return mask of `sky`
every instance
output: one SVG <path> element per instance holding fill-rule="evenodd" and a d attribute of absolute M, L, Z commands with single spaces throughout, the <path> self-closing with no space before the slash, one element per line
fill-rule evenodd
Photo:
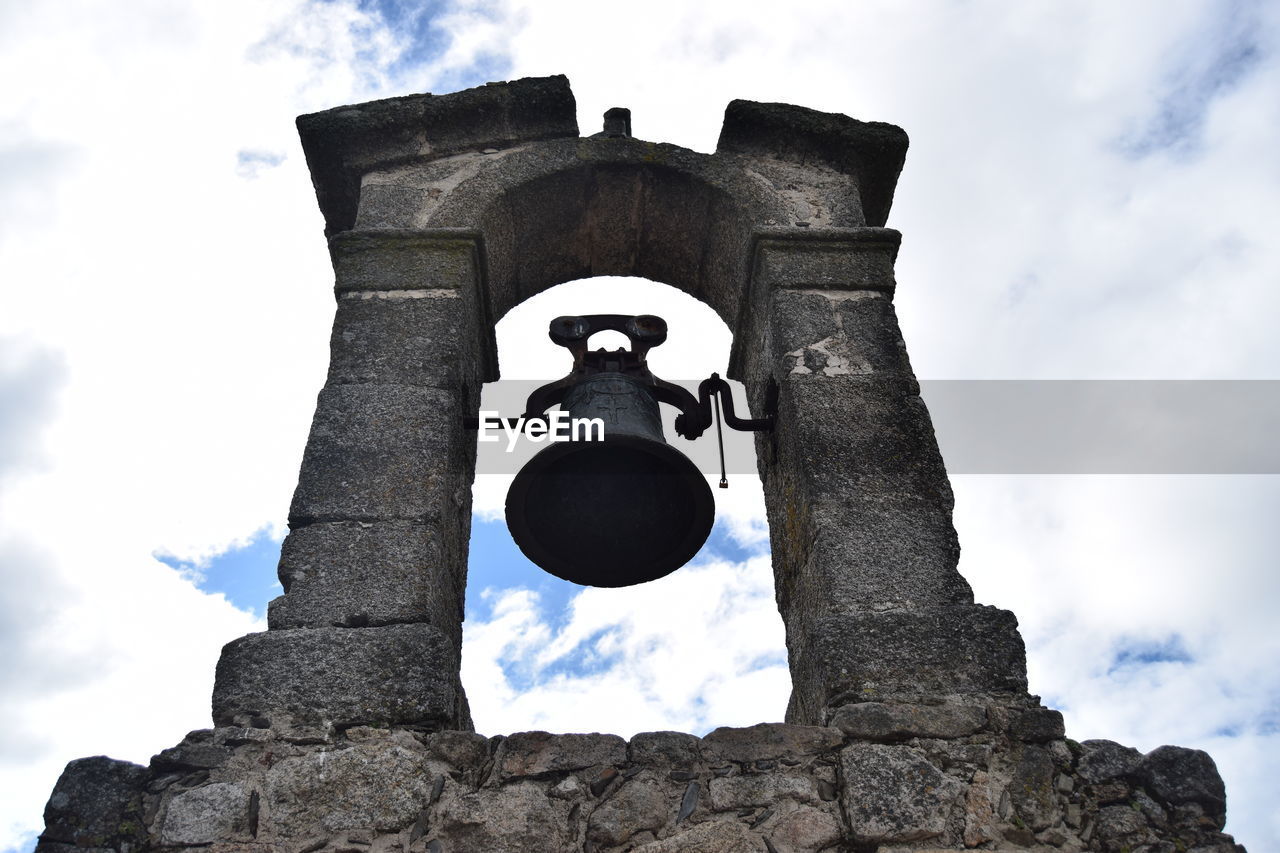
<path fill-rule="evenodd" d="M 888 225 L 903 231 L 896 305 L 915 371 L 923 380 L 1278 380 L 1280 286 L 1280 6 L 1259 2 L 998 2 L 654 3 L 257 1 L 0 3 L 0 238 L 0 851 L 30 849 L 48 793 L 67 760 L 101 753 L 140 762 L 209 722 L 209 694 L 220 645 L 264 625 L 286 513 L 325 364 L 334 297 L 321 220 L 293 125 L 295 115 L 389 95 L 454 91 L 493 80 L 562 73 L 571 79 L 583 134 L 596 133 L 605 108 L 629 106 L 635 136 L 711 152 L 729 100 L 780 101 L 903 126 L 912 140 Z M 1167 742 L 1209 750 L 1227 781 L 1230 832 L 1254 851 L 1280 850 L 1274 767 L 1280 758 L 1280 584 L 1275 573 L 1280 482 L 1276 475 L 962 475 L 953 476 L 963 571 L 980 601 L 1015 611 L 1027 644 L 1031 689 L 1065 714 L 1069 737 L 1113 739 L 1146 751 Z M 782 718 L 788 687 L 758 482 L 735 475 L 709 546 L 687 569 L 627 592 L 569 587 L 521 563 L 501 523 L 502 478 L 477 480 L 463 673 L 479 731 L 694 731 Z M 545 341 L 545 322 L 560 313 L 658 313 L 672 323 L 672 342 L 652 354 L 658 375 L 693 379 L 724 367 L 730 333 L 709 310 L 660 283 L 598 280 L 564 285 L 513 310 L 498 328 L 504 377 L 548 380 L 564 373 L 563 353 Z"/>

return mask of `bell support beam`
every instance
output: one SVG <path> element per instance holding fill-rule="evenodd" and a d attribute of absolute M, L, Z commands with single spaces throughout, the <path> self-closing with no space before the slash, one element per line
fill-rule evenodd
<path fill-rule="evenodd" d="M 214 719 L 220 724 L 270 724 L 302 731 L 331 725 L 398 724 L 433 729 L 469 729 L 471 725 L 459 674 L 474 448 L 461 423 L 478 409 L 480 385 L 496 377 L 496 357 L 483 284 L 482 244 L 478 233 L 455 229 L 343 232 L 330 239 L 337 302 L 328 379 L 321 392 L 290 513 L 290 532 L 283 545 L 278 572 L 286 593 L 269 603 L 268 632 L 238 639 L 224 649 L 214 689 Z"/>
<path fill-rule="evenodd" d="M 793 686 L 787 721 L 821 726 L 842 705 L 864 701 L 948 702 L 1018 704 L 1026 701 L 1025 654 L 1012 614 L 974 604 L 971 588 L 957 570 L 959 547 L 951 519 L 953 496 L 927 411 L 909 363 L 892 302 L 895 285 L 893 267 L 901 236 L 891 229 L 868 227 L 835 229 L 773 228 L 756 232 L 749 297 L 741 313 L 731 371 L 746 383 L 758 412 L 770 382 L 777 383 L 776 429 L 756 438 L 771 531 L 777 600 L 785 624 Z"/>

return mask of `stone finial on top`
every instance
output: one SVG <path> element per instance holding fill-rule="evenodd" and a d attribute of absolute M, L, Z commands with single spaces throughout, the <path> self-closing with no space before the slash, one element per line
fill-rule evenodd
<path fill-rule="evenodd" d="M 620 107 L 614 107 L 605 111 L 604 116 L 603 134 L 608 137 L 631 137 L 631 113 L 628 108 Z"/>

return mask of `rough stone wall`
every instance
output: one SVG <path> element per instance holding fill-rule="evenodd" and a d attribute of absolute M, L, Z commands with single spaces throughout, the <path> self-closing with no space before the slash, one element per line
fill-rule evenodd
<path fill-rule="evenodd" d="M 702 738 L 675 732 L 640 733 L 627 742 L 615 735 L 528 732 L 489 738 L 473 733 L 363 727 L 298 736 L 271 729 L 224 727 L 193 732 L 180 744 L 155 756 L 147 768 L 99 757 L 69 764 L 50 801 L 39 853 L 135 853 L 144 849 L 319 853 L 420 853 L 560 851 L 579 853 L 752 853 L 883 852 L 911 850 L 1016 849 L 1118 853 L 1235 853 L 1242 850 L 1220 831 L 1226 816 L 1224 787 L 1208 754 L 1165 746 L 1144 755 L 1109 741 L 1065 741 L 1060 714 L 1047 710 L 862 703 L 838 709 L 827 728 L 774 724 L 718 729 Z"/>

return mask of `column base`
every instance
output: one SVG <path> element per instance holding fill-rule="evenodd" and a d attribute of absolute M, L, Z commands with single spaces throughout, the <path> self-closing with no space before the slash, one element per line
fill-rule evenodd
<path fill-rule="evenodd" d="M 808 725 L 826 725 L 834 708 L 861 702 L 883 702 L 983 704 L 992 699 L 1004 705 L 1028 701 L 1024 645 L 1013 613 L 989 606 L 961 605 L 922 611 L 896 611 L 839 615 L 813 620 L 805 637 L 792 639 L 791 659 L 793 694 L 787 712 L 787 722 Z"/>
<path fill-rule="evenodd" d="M 459 651 L 438 629 L 420 623 L 369 628 L 328 628 L 281 630 L 247 635 L 225 645 L 217 667 L 213 695 L 214 724 L 280 728 L 300 727 L 343 728 L 359 725 L 402 725 L 434 730 L 452 729 L 471 730 L 472 726 L 458 674 Z"/>

